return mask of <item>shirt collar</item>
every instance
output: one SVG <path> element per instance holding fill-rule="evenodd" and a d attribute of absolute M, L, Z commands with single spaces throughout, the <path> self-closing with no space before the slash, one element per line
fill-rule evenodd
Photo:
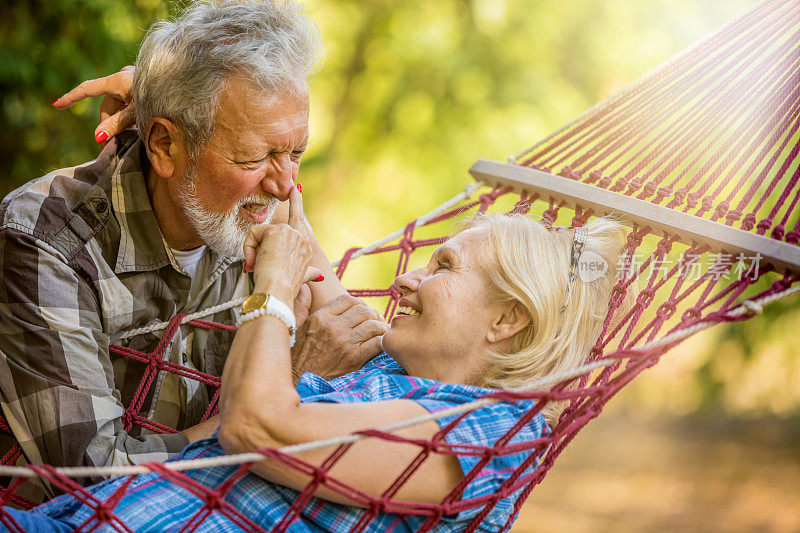
<path fill-rule="evenodd" d="M 115 215 L 120 227 L 120 243 L 115 268 L 115 273 L 154 270 L 170 263 L 159 226 L 148 195 L 142 160 L 143 153 L 141 140 L 137 138 L 125 151 L 125 139 L 119 140 L 123 153 L 112 175 L 111 184 L 111 201 Z"/>

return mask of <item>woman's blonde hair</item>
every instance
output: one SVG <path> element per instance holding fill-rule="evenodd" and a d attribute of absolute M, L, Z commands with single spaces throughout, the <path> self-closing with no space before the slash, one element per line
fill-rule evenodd
<path fill-rule="evenodd" d="M 531 324 L 516 335 L 509 353 L 490 353 L 490 369 L 482 385 L 493 388 L 508 389 L 525 385 L 535 380 L 562 373 L 584 364 L 600 334 L 607 314 L 612 290 L 620 278 L 620 257 L 625 246 L 627 230 L 621 223 L 609 218 L 595 218 L 584 225 L 587 235 L 581 258 L 591 258 L 608 266 L 604 273 L 599 275 L 579 275 L 574 281 L 568 299 L 567 294 L 571 269 L 571 257 L 575 228 L 548 229 L 539 222 L 521 214 L 490 214 L 479 216 L 468 224 L 468 228 L 484 228 L 488 230 L 496 259 L 488 262 L 487 269 L 492 289 L 501 301 L 518 301 L 532 318 Z M 614 316 L 615 322 L 628 310 L 636 294 L 634 281 Z M 541 412 L 551 425 L 557 418 L 564 406 L 550 401 Z"/>

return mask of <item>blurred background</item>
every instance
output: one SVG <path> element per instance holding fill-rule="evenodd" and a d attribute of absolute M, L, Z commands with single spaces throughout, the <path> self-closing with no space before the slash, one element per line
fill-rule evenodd
<path fill-rule="evenodd" d="M 308 216 L 329 256 L 337 259 L 348 246 L 368 244 L 451 197 L 471 181 L 466 170 L 480 156 L 504 161 L 755 3 L 751 0 L 363 0 L 308 0 L 307 11 L 321 28 L 326 51 L 326 63 L 312 81 L 311 144 L 300 171 Z M 769 307 L 761 317 L 739 324 L 721 326 L 685 342 L 619 394 L 601 416 L 580 433 L 524 507 L 513 531 L 800 531 L 800 356 L 797 352 L 800 300 L 796 297 Z M 0 190 L 3 196 L 26 181 L 62 166 L 71 166 L 94 158 L 99 150 L 92 136 L 99 114 L 99 101 L 83 102 L 61 113 L 48 104 L 82 80 L 109 74 L 134 61 L 142 34 L 153 21 L 178 12 L 183 3 L 158 0 L 5 0 L 0 19 Z"/>

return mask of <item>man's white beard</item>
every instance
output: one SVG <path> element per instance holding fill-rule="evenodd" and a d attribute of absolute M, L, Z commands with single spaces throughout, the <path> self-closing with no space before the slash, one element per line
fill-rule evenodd
<path fill-rule="evenodd" d="M 258 196 L 249 196 L 239 201 L 236 207 L 226 213 L 214 213 L 207 210 L 198 198 L 195 184 L 196 172 L 192 171 L 181 183 L 179 187 L 180 202 L 184 211 L 195 230 L 204 242 L 215 252 L 220 255 L 237 259 L 244 259 L 243 245 L 251 227 L 256 224 L 251 221 L 243 220 L 239 215 L 240 208 L 249 203 L 266 203 L 269 209 L 265 223 L 270 223 L 274 215 L 278 201 L 274 196 L 268 199 Z"/>

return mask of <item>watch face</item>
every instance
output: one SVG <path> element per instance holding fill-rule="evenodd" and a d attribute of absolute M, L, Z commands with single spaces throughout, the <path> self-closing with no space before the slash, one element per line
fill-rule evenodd
<path fill-rule="evenodd" d="M 242 313 L 248 313 L 260 308 L 263 307 L 267 300 L 267 295 L 263 293 L 255 293 L 248 297 L 245 301 L 242 306 Z"/>

